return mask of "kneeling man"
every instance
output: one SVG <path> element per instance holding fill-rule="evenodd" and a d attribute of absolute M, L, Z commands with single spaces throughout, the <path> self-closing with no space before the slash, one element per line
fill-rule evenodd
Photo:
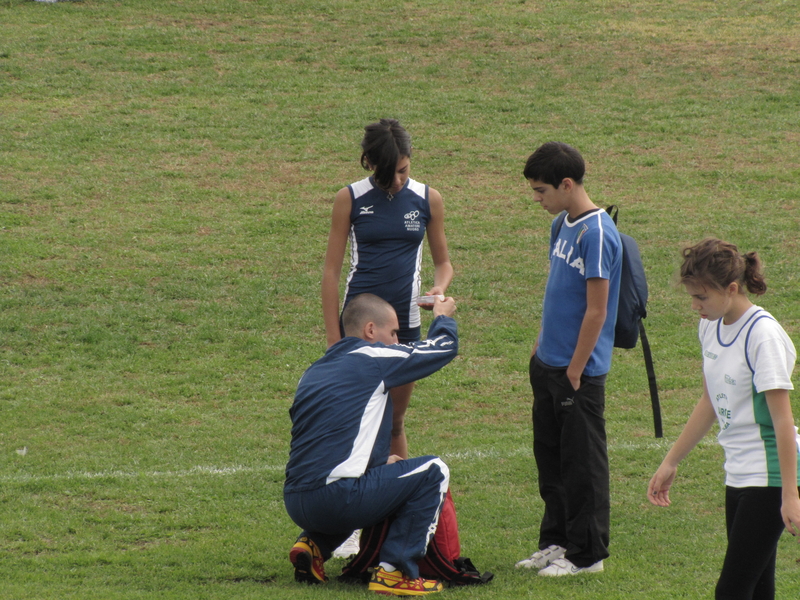
<path fill-rule="evenodd" d="M 325 581 L 324 564 L 334 550 L 356 529 L 368 527 L 393 516 L 391 527 L 381 549 L 379 568 L 373 574 L 368 589 L 388 595 L 419 595 L 441 591 L 441 583 L 420 578 L 416 560 L 421 559 L 434 532 L 449 483 L 449 468 L 436 456 L 405 459 L 389 455 L 392 420 L 391 388 L 422 379 L 446 365 L 457 355 L 458 343 L 454 299 L 436 300 L 427 339 L 410 345 L 397 344 L 398 319 L 391 305 L 371 293 L 353 297 L 341 315 L 345 335 L 302 375 L 290 413 L 292 420 L 292 440 L 284 490 L 285 505 L 290 518 L 304 530 L 290 552 L 297 582 L 318 583 Z"/>

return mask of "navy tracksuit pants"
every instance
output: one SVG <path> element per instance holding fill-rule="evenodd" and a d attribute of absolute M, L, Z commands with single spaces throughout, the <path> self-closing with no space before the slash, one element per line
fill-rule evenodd
<path fill-rule="evenodd" d="M 405 460 L 371 469 L 359 478 L 344 478 L 315 490 L 288 493 L 284 495 L 287 512 L 293 520 L 320 549 L 325 559 L 355 530 L 377 524 L 390 517 L 394 517 L 381 551 L 380 560 L 394 566 L 411 578 L 420 577 L 416 561 L 425 556 L 428 543 L 435 532 L 439 515 L 449 483 L 449 469 L 442 460 L 433 455 Z"/>

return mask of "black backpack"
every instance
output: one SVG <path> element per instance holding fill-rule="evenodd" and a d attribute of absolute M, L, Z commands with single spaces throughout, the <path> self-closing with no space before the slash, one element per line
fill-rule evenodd
<path fill-rule="evenodd" d="M 643 320 L 647 316 L 646 305 L 648 298 L 648 288 L 644 269 L 637 243 L 631 236 L 619 232 L 623 250 L 617 320 L 615 331 L 614 346 L 626 349 L 634 348 L 641 336 L 642 345 L 647 373 L 654 419 L 655 438 L 663 438 L 663 432 L 657 384 L 649 342 L 646 333 Z M 554 237 L 558 235 L 567 214 L 565 210 L 556 219 Z M 612 205 L 605 210 L 617 225 L 618 206 Z"/>

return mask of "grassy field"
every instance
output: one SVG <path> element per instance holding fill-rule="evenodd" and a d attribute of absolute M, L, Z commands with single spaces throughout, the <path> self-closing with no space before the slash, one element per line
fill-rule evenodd
<path fill-rule="evenodd" d="M 300 599 L 368 597 L 367 591 L 334 583 L 321 590 L 295 585 L 287 555 L 297 530 L 283 510 L 282 483 L 289 438 L 288 412 L 297 378 L 325 349 L 319 286 L 331 205 L 336 189 L 365 175 L 358 163 L 362 127 L 383 116 L 399 117 L 414 137 L 412 176 L 437 188 L 444 197 L 462 344 L 461 357 L 417 387 L 407 421 L 411 454 L 440 453 L 451 467 L 464 554 L 497 577 L 489 587 L 446 591 L 453 598 L 663 599 L 712 597 L 725 546 L 721 452 L 711 436 L 682 467 L 670 510 L 658 510 L 646 503 L 645 485 L 696 402 L 700 381 L 695 317 L 674 281 L 681 245 L 715 234 L 763 255 L 771 290 L 760 301 L 800 343 L 800 20 L 795 2 L 571 0 L 413 0 L 388 4 L 351 0 L 216 0 L 40 2 L 0 1 L 0 598 L 27 599 Z M 663 403 L 665 440 L 654 440 L 641 350 L 618 351 L 608 385 L 607 412 L 612 473 L 612 553 L 603 575 L 551 581 L 512 568 L 535 547 L 540 510 L 532 458 L 527 360 L 537 328 L 547 264 L 548 215 L 535 205 L 521 171 L 529 152 L 552 138 L 576 145 L 588 160 L 587 190 L 596 204 L 620 204 L 620 229 L 638 238 L 652 294 L 647 319 Z M 796 598 L 800 592 L 800 546 L 786 534 L 778 551 L 779 598 Z"/>

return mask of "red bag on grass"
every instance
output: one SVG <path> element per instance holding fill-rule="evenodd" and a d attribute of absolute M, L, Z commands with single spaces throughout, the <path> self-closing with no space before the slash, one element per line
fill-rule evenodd
<path fill-rule="evenodd" d="M 481 575 L 468 558 L 460 556 L 460 543 L 454 502 L 449 489 L 439 517 L 436 533 L 427 547 L 426 556 L 418 562 L 421 577 L 435 579 L 453 585 L 470 585 L 488 583 L 494 576 L 489 571 Z M 386 537 L 391 520 L 387 519 L 379 524 L 363 529 L 360 538 L 360 551 L 343 569 L 339 581 L 368 583 L 371 575 L 371 570 L 378 566 L 381 546 Z"/>

